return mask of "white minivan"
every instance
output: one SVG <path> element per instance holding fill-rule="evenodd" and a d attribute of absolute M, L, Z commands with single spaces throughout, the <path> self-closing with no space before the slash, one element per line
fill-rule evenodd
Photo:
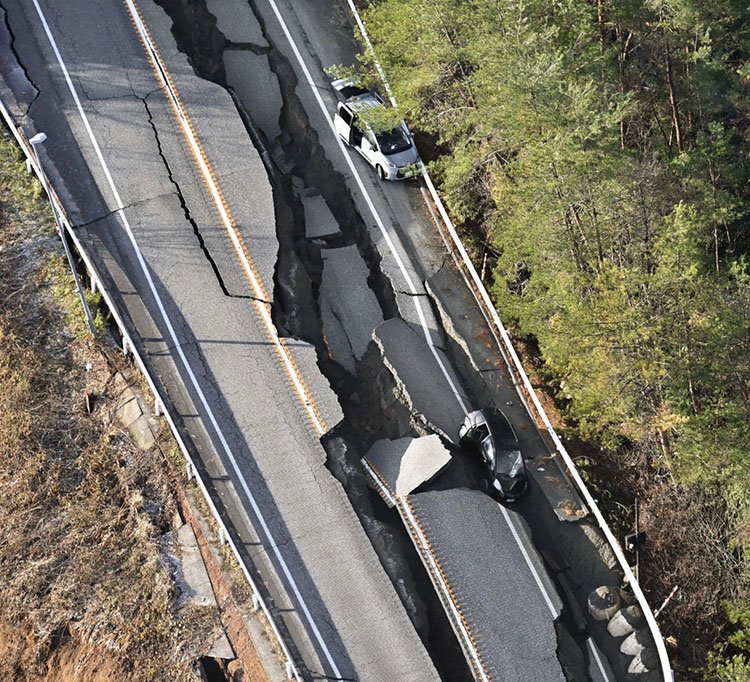
<path fill-rule="evenodd" d="M 347 79 L 333 81 L 333 87 L 344 95 L 345 101 L 338 103 L 334 121 L 336 131 L 345 142 L 356 149 L 375 169 L 381 180 L 393 180 L 409 178 L 420 174 L 422 165 L 410 132 L 404 122 L 390 130 L 375 133 L 369 125 L 364 121 L 363 112 L 370 108 L 385 106 L 384 101 L 375 93 L 359 88 Z"/>

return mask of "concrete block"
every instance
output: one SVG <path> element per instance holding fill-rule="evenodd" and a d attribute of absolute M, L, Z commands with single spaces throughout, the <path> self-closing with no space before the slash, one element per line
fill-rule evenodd
<path fill-rule="evenodd" d="M 624 654 L 631 656 L 635 656 L 645 649 L 650 648 L 654 648 L 654 643 L 653 638 L 649 629 L 644 627 L 634 631 L 623 640 L 620 647 L 620 651 Z"/>
<path fill-rule="evenodd" d="M 431 479 L 450 463 L 451 456 L 437 436 L 431 435 L 423 438 L 403 438 L 395 440 L 381 440 L 376 442 L 365 457 L 368 463 L 384 480 L 388 486 L 397 496 L 402 497 L 409 494 L 423 483 Z"/>
<path fill-rule="evenodd" d="M 632 605 L 615 612 L 607 625 L 608 633 L 614 637 L 623 637 L 630 634 L 636 629 L 644 625 L 645 621 L 642 611 L 638 606 Z"/>
<path fill-rule="evenodd" d="M 227 659 L 227 660 L 235 658 L 235 654 L 227 637 L 223 629 L 220 629 L 215 640 L 205 655 L 214 658 Z"/>
<path fill-rule="evenodd" d="M 618 590 L 613 587 L 602 586 L 597 588 L 588 595 L 588 606 L 590 614 L 597 620 L 608 620 L 620 609 L 620 598 Z"/>
<path fill-rule="evenodd" d="M 660 666 L 660 663 L 658 655 L 656 651 L 652 649 L 646 648 L 637 653 L 631 662 L 628 668 L 628 672 L 632 674 L 643 674 L 658 670 Z"/>
<path fill-rule="evenodd" d="M 340 228 L 328 205 L 323 196 L 312 190 L 307 190 L 302 193 L 301 199 L 304 207 L 306 236 L 308 239 L 333 237 L 340 234 Z"/>
<path fill-rule="evenodd" d="M 127 400 L 124 400 L 120 407 L 117 410 L 117 417 L 124 426 L 128 427 L 143 416 L 143 411 L 138 400 L 134 394 L 129 388 L 123 393 L 123 397 L 130 396 Z"/>
<path fill-rule="evenodd" d="M 188 598 L 192 603 L 202 606 L 209 606 L 215 604 L 213 591 L 194 532 L 190 524 L 185 523 L 178 529 L 176 538 L 180 552 L 180 561 L 184 583 L 183 588 Z"/>
<path fill-rule="evenodd" d="M 151 426 L 150 420 L 147 416 L 142 414 L 139 418 L 135 420 L 128 425 L 128 429 L 137 446 L 142 450 L 148 450 L 155 444 L 156 440 L 154 433 Z"/>

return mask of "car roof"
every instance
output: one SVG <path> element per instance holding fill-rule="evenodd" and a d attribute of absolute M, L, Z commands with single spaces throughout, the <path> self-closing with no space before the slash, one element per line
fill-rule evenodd
<path fill-rule="evenodd" d="M 384 105 L 384 102 L 376 93 L 366 92 L 365 93 L 356 95 L 347 99 L 346 103 L 353 111 L 361 111 L 365 109 L 372 108 Z"/>
<path fill-rule="evenodd" d="M 354 96 L 367 93 L 367 89 L 360 87 L 357 79 L 353 77 L 348 77 L 335 80 L 331 84 L 334 89 L 341 93 L 342 97 L 346 100 Z"/>
<path fill-rule="evenodd" d="M 514 431 L 510 422 L 503 412 L 496 408 L 487 408 L 482 411 L 486 421 L 495 438 L 516 443 L 517 439 Z"/>

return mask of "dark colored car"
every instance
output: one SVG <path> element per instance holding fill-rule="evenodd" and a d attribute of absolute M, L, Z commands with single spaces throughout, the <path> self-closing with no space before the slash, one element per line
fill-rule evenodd
<path fill-rule="evenodd" d="M 464 450 L 481 454 L 486 468 L 490 486 L 503 498 L 508 501 L 514 501 L 525 492 L 527 485 L 527 474 L 523 458 L 518 446 L 518 441 L 511 425 L 506 416 L 498 408 L 488 408 L 483 410 L 478 410 L 468 414 L 459 430 L 459 445 Z"/>

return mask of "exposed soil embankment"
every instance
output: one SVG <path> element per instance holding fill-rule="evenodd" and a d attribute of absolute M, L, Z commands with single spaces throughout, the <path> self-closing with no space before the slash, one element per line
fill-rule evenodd
<path fill-rule="evenodd" d="M 94 682 L 117 679 L 122 679 L 124 672 L 121 665 L 109 657 L 106 650 L 93 647 L 87 642 L 70 639 L 49 654 L 42 663 L 33 656 L 38 644 L 32 632 L 21 632 L 14 626 L 5 623 L 0 626 L 0 658 L 5 661 L 12 661 L 16 664 L 10 670 L 14 680 L 34 680 L 38 682 L 65 682 L 86 679 Z"/>
<path fill-rule="evenodd" d="M 128 363 L 120 354 L 78 334 L 80 308 L 51 226 L 52 221 L 9 140 L 0 141 L 0 392 L 0 566 L 0 657 L 3 662 L 3 679 L 24 680 L 177 680 L 197 679 L 191 661 L 212 619 L 206 609 L 195 608 L 174 612 L 176 587 L 162 553 L 163 531 L 171 527 L 176 511 L 163 454 L 158 448 L 141 452 L 114 419 L 113 376 Z"/>

